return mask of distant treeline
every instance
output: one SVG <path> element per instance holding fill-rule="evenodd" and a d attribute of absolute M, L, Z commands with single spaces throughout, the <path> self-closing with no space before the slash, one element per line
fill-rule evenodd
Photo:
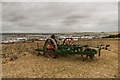
<path fill-rule="evenodd" d="M 119 34 L 114 35 L 110 35 L 102 38 L 116 38 L 120 37 L 120 32 Z"/>

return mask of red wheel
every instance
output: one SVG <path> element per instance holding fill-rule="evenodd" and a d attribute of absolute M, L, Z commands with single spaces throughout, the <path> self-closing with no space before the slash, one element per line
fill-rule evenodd
<path fill-rule="evenodd" d="M 44 51 L 53 51 L 53 52 L 57 51 L 57 45 L 54 39 L 47 39 L 44 45 Z M 57 56 L 55 54 L 51 53 L 45 53 L 43 54 L 47 57 L 50 57 L 55 58 Z"/>
<path fill-rule="evenodd" d="M 66 45 L 70 46 L 74 44 L 73 38 L 66 38 L 63 42 L 64 45 L 68 44 Z"/>
<path fill-rule="evenodd" d="M 89 48 L 87 48 L 83 51 L 90 52 L 94 52 L 94 50 Z M 91 58 L 89 59 L 93 59 L 94 58 L 94 54 L 91 55 L 86 55 L 86 58 L 88 58 L 88 56 Z"/>

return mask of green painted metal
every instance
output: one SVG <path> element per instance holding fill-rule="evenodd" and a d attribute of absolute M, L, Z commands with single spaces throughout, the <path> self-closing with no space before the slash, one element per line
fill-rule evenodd
<path fill-rule="evenodd" d="M 84 51 L 83 52 L 84 47 L 90 47 L 99 48 L 100 50 L 103 49 L 107 49 L 104 47 L 100 47 L 102 46 L 106 46 L 104 45 L 98 46 L 84 45 L 74 45 L 70 46 L 61 44 L 63 45 L 61 45 L 57 44 L 58 48 L 59 49 L 55 52 L 51 51 L 45 51 L 38 48 L 39 49 L 34 49 L 37 51 L 39 51 L 47 53 L 61 54 L 67 54 L 72 55 L 79 54 L 84 55 L 88 55 L 97 54 L 98 52 L 98 50 L 94 49 L 90 49 L 92 50 L 88 52 Z M 99 52 L 100 54 L 100 51 Z"/>
<path fill-rule="evenodd" d="M 97 54 L 97 50 L 96 52 L 88 52 L 82 51 L 76 52 L 68 50 L 69 51 L 63 51 L 57 50 L 56 52 L 50 51 L 46 51 L 39 49 L 34 49 L 37 51 L 46 52 L 44 53 L 49 53 L 60 54 L 64 54 L 69 55 L 67 54 L 72 55 L 78 54 L 79 56 L 79 54 L 84 55 L 88 55 Z"/>
<path fill-rule="evenodd" d="M 34 50 L 46 53 L 60 54 L 62 54 L 69 55 L 67 54 L 72 55 L 76 55 L 74 54 L 80 55 L 78 54 L 83 55 L 91 55 L 99 53 L 99 57 L 100 55 L 100 50 L 102 49 L 106 49 L 107 51 L 107 47 L 111 46 L 109 45 L 102 45 L 102 44 L 98 46 L 86 45 L 74 45 L 76 44 L 71 45 L 65 44 L 67 45 L 60 44 L 62 45 L 57 44 L 58 50 L 54 52 L 52 51 L 46 51 L 39 48 L 39 47 L 36 49 Z M 96 49 L 90 49 L 89 51 L 85 51 L 82 49 L 85 49 L 86 47 L 86 49 L 90 47 L 97 48 L 98 48 L 98 50 Z M 103 47 L 102 48 L 102 46 L 103 46 Z"/>

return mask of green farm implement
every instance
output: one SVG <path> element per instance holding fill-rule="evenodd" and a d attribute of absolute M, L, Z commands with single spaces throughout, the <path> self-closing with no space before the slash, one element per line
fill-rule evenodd
<path fill-rule="evenodd" d="M 66 38 L 63 42 L 62 44 L 57 44 L 57 42 L 53 39 L 49 38 L 51 39 L 47 39 L 44 44 L 43 50 L 39 48 L 35 49 L 36 51 L 43 52 L 43 55 L 47 57 L 49 57 L 56 58 L 58 54 L 59 55 L 81 55 L 84 61 L 83 55 L 86 55 L 86 58 L 91 57 L 89 58 L 93 59 L 95 54 L 99 54 L 98 55 L 100 58 L 100 53 L 101 49 L 109 50 L 108 49 L 107 47 L 111 46 L 109 45 L 101 45 L 97 46 L 85 45 L 77 45 L 75 44 L 73 39 L 71 38 Z"/>

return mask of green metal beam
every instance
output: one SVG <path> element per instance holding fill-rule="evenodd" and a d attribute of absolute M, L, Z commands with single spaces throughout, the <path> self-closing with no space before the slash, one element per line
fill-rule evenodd
<path fill-rule="evenodd" d="M 64 54 L 68 55 L 66 54 L 73 55 L 77 54 L 80 55 L 78 54 L 84 55 L 88 55 L 97 54 L 97 52 L 88 52 L 82 51 L 78 52 L 70 51 L 63 51 L 57 50 L 56 52 L 50 51 L 46 51 L 39 49 L 34 49 L 37 51 L 44 52 L 45 53 L 49 53 L 60 54 Z"/>

